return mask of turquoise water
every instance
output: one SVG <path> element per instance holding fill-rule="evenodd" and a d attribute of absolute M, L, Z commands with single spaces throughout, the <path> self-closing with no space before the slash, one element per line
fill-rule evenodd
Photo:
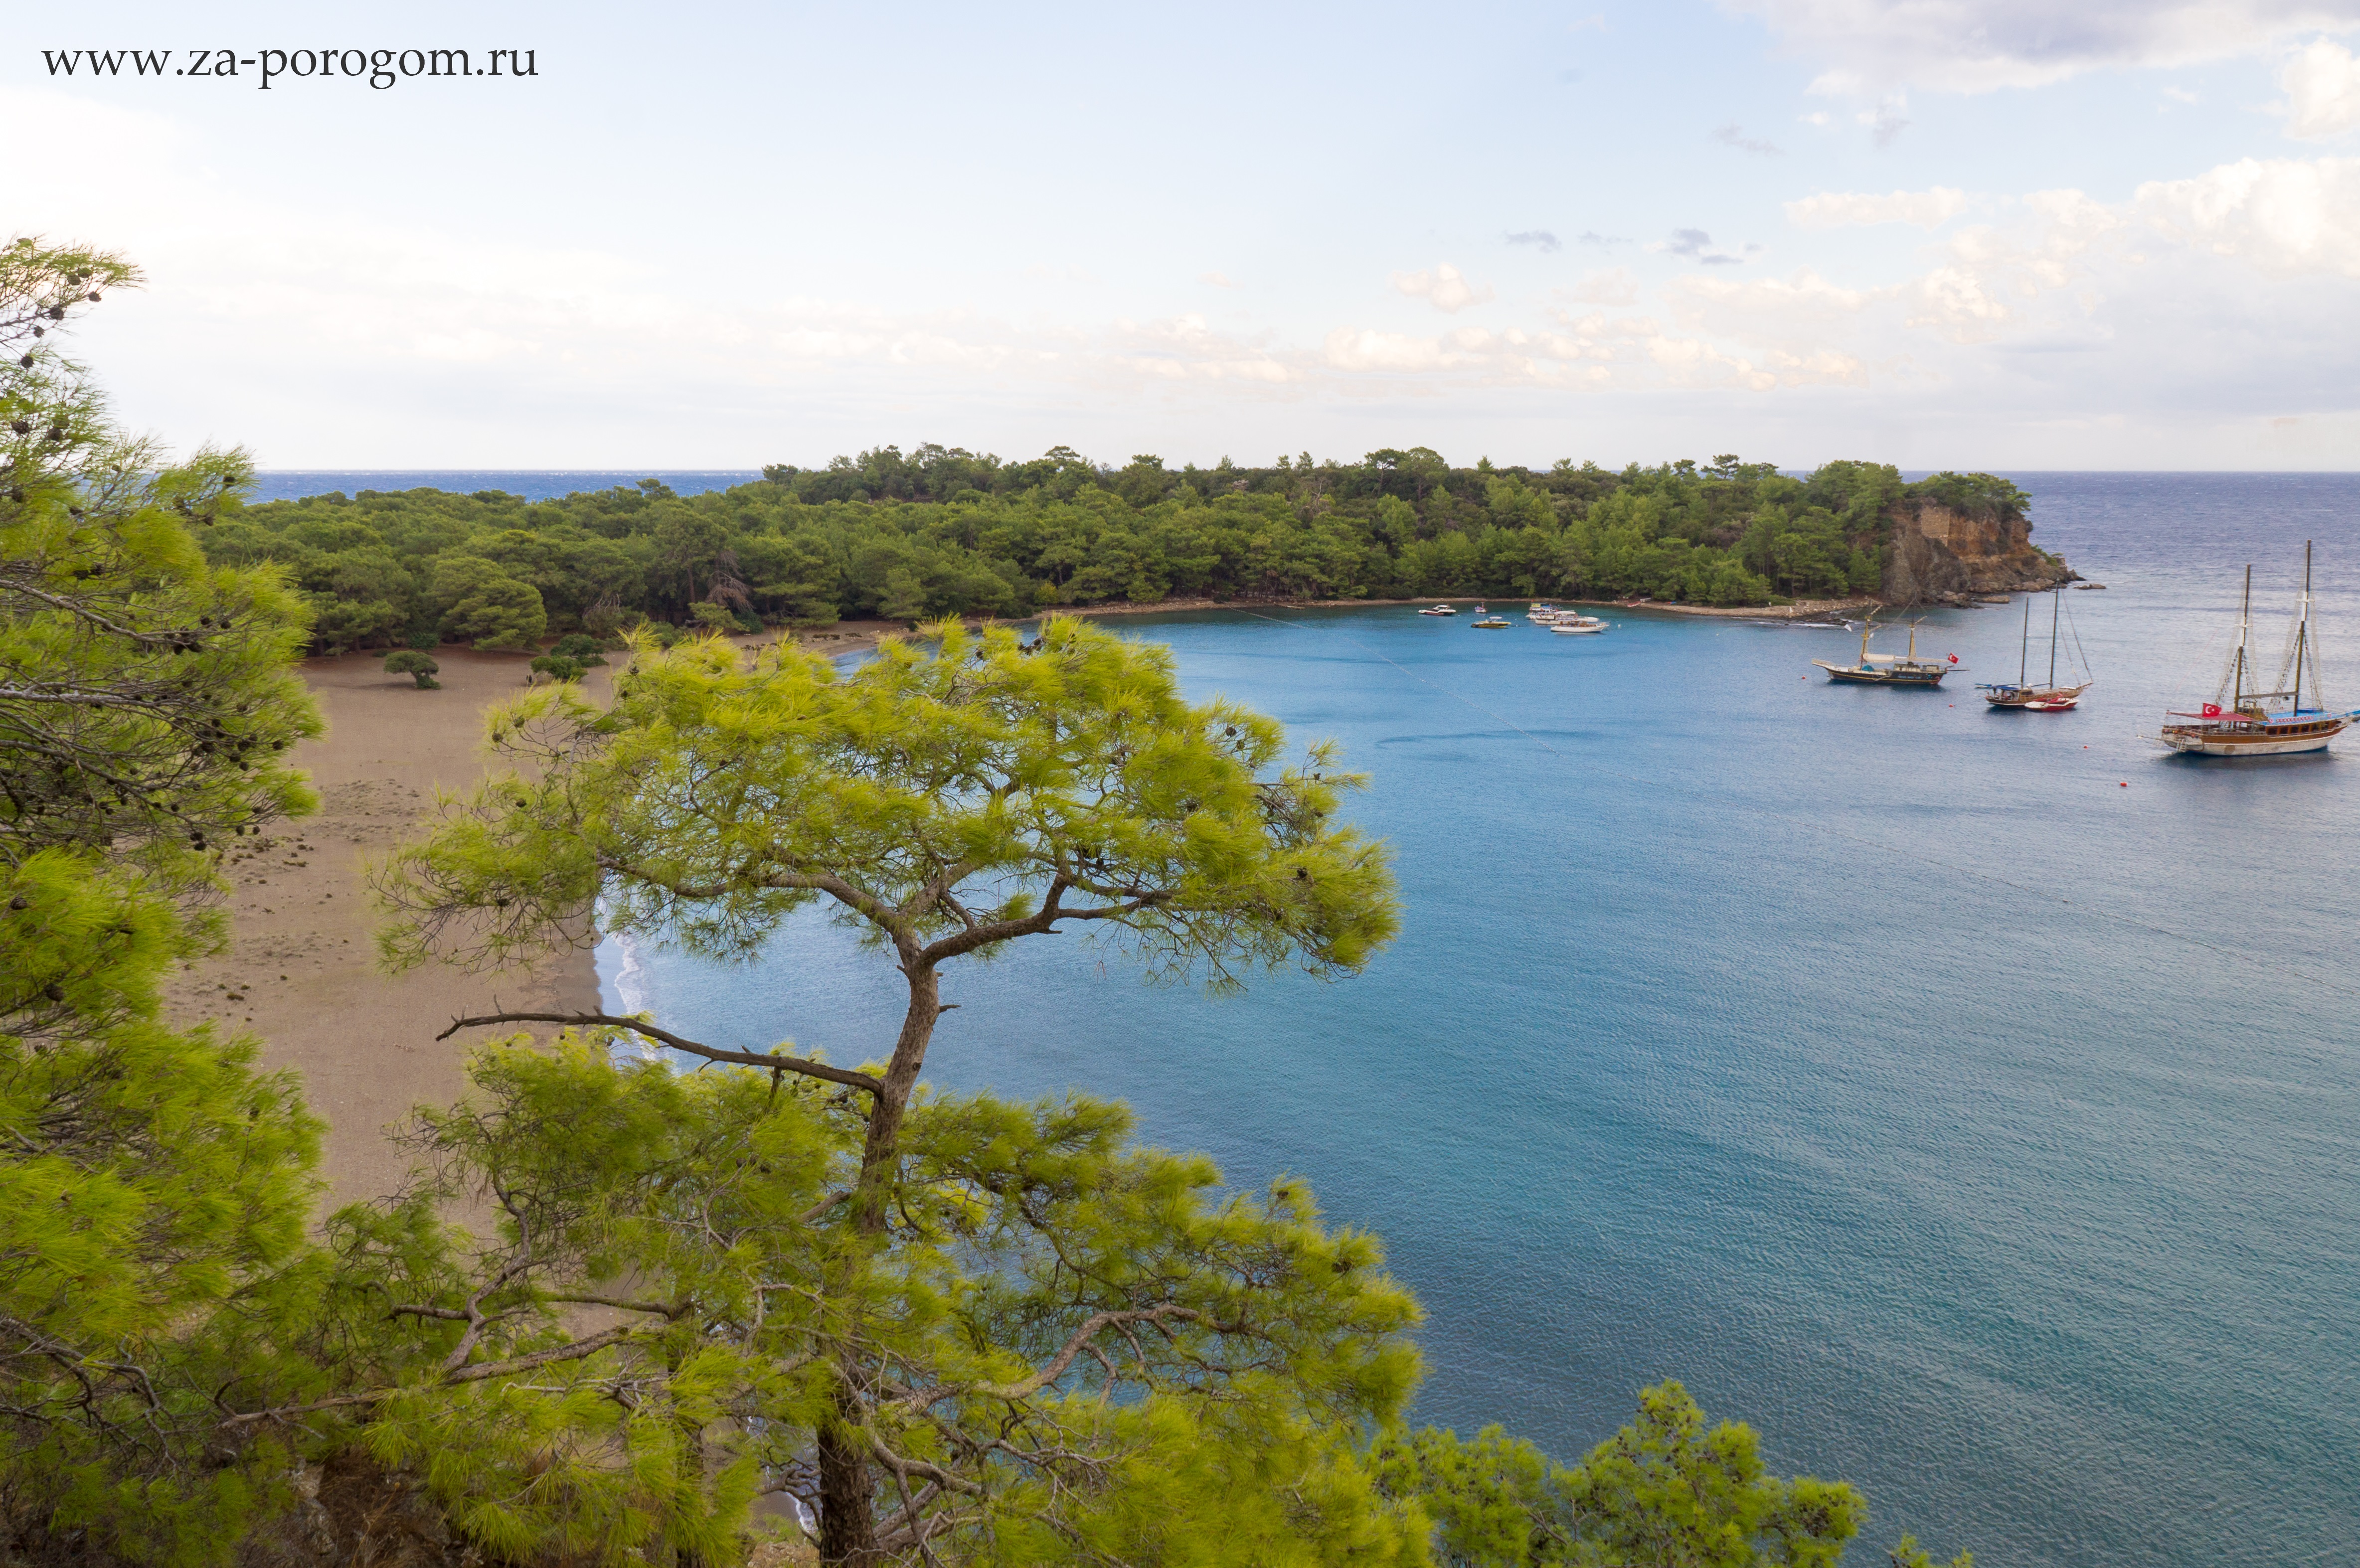
<path fill-rule="evenodd" d="M 1343 746 L 1374 782 L 1353 813 L 1395 849 L 1405 932 L 1361 977 L 1331 985 L 1280 975 L 1231 1000 L 1150 986 L 1069 939 L 953 975 L 930 1069 L 937 1081 L 1029 1095 L 1078 1087 L 1130 1100 L 1150 1141 L 1212 1151 L 1236 1182 L 1307 1175 L 1333 1217 L 1378 1230 L 1430 1312 L 1420 1418 L 1469 1429 L 1496 1420 L 1570 1456 L 1620 1423 L 1642 1383 L 1678 1376 L 1712 1411 L 1754 1421 L 1779 1466 L 1852 1479 L 1872 1498 L 1871 1546 L 1909 1531 L 1991 1568 L 2054 1564 L 2320 1564 L 2360 1562 L 2360 966 L 2355 966 L 2360 735 L 2326 758 L 2211 764 L 2159 756 L 2136 733 L 2212 690 L 2243 562 L 2274 612 L 2317 538 L 2333 696 L 2359 702 L 2360 478 L 2024 475 L 2042 541 L 2110 589 L 2067 595 L 2100 682 L 2072 714 L 1993 713 L 1970 685 L 2016 675 L 2019 610 L 1930 615 L 1919 648 L 1971 667 L 1939 693 L 1829 687 L 1807 661 L 1856 651 L 1853 633 L 1614 612 L 1604 637 L 1481 631 L 1393 609 L 1290 614 L 1288 626 L 1228 613 L 1121 623 L 1174 648 L 1193 694 L 1226 693 Z M 815 919 L 736 972 L 610 945 L 600 955 L 610 995 L 718 1045 L 800 1041 L 847 1061 L 882 1054 L 900 1015 L 890 969 Z"/>

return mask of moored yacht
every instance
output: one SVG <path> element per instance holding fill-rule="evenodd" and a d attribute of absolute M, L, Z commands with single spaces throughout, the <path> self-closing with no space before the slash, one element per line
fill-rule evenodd
<path fill-rule="evenodd" d="M 2360 718 L 2360 711 L 2329 712 L 2320 691 L 2315 641 L 2311 626 L 2311 544 L 2307 540 L 2303 585 L 2295 626 L 2278 677 L 2283 690 L 2248 691 L 2245 682 L 2256 673 L 2249 662 L 2251 565 L 2247 565 L 2235 649 L 2213 701 L 2204 702 L 2197 712 L 2167 713 L 2159 739 L 2162 745 L 2183 754 L 2216 757 L 2255 757 L 2293 755 L 2324 750 L 2334 736 Z M 2302 705 L 2305 665 L 2311 668 L 2312 707 Z"/>
<path fill-rule="evenodd" d="M 1908 651 L 1906 656 L 1871 655 L 1867 649 L 1874 630 L 1873 620 L 1863 626 L 1860 661 L 1856 665 L 1841 666 L 1817 659 L 1810 662 L 1829 672 L 1830 681 L 1933 688 L 1957 665 L 1956 655 L 1951 655 L 1948 663 L 1919 661 L 1915 653 L 1916 623 L 1911 624 Z"/>
<path fill-rule="evenodd" d="M 2038 712 L 2061 712 L 2074 709 L 2080 696 L 2094 682 L 2086 678 L 2078 684 L 2060 685 L 2057 681 L 2061 602 L 2054 586 L 2049 591 L 2052 601 L 2051 648 L 2048 682 L 2044 685 L 2028 682 L 2028 646 L 2031 595 L 2025 596 L 2026 611 L 2024 631 L 2020 645 L 2019 681 L 2016 683 L 1979 683 L 1977 687 L 1994 707 Z M 2080 647 L 2076 632 L 2075 646 Z"/>

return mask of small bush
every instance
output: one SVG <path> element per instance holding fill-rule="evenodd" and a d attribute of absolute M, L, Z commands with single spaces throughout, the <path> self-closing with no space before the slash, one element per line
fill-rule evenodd
<path fill-rule="evenodd" d="M 425 652 L 414 648 L 397 650 L 388 655 L 383 668 L 388 674 L 409 674 L 413 676 L 418 689 L 426 690 L 439 689 L 439 682 L 432 678 L 439 670 L 439 663 Z"/>
<path fill-rule="evenodd" d="M 585 669 L 604 666 L 606 662 L 600 655 L 605 645 L 597 637 L 577 632 L 560 638 L 549 651 L 552 656 L 573 660 Z"/>

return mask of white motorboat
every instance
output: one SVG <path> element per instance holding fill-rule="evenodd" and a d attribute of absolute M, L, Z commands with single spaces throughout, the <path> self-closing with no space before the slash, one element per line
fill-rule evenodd
<path fill-rule="evenodd" d="M 1549 625 L 1548 628 L 1554 635 L 1593 635 L 1602 633 L 1608 629 L 1608 623 L 1599 618 L 1579 614 L 1562 614 Z"/>
<path fill-rule="evenodd" d="M 1455 607 L 1446 604 L 1438 604 L 1430 607 L 1420 609 L 1416 614 L 1428 616 L 1451 616 L 1457 614 Z"/>

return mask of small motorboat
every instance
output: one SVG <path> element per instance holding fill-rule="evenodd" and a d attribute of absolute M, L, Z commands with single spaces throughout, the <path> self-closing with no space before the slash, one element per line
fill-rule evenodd
<path fill-rule="evenodd" d="M 1457 613 L 1456 608 L 1447 604 L 1438 604 L 1430 607 L 1420 609 L 1417 614 L 1427 616 L 1454 616 Z"/>
<path fill-rule="evenodd" d="M 1608 629 L 1608 624 L 1601 619 L 1583 615 L 1562 615 L 1549 624 L 1548 629 L 1555 635 L 1593 635 L 1602 633 Z"/>
<path fill-rule="evenodd" d="M 1490 615 L 1472 623 L 1472 629 L 1504 629 L 1509 627 L 1512 624 L 1505 616 Z"/>
<path fill-rule="evenodd" d="M 2038 712 L 2060 712 L 2075 709 L 2079 699 L 2077 694 L 2029 700 L 2018 705 L 2025 711 Z"/>

